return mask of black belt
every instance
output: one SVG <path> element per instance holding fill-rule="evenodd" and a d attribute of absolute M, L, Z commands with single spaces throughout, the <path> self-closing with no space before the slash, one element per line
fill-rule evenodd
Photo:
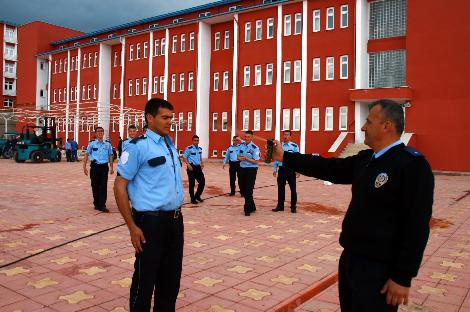
<path fill-rule="evenodd" d="M 179 217 L 181 214 L 181 208 L 177 208 L 176 210 L 166 211 L 161 210 L 157 211 L 138 211 L 133 208 L 132 210 L 134 215 L 145 215 L 159 217 L 172 217 L 175 219 L 179 218 Z"/>
<path fill-rule="evenodd" d="M 96 160 L 92 160 L 94 161 L 91 161 L 91 165 L 99 166 L 108 165 L 108 162 L 100 164 L 99 162 L 98 164 Z"/>
<path fill-rule="evenodd" d="M 239 163 L 241 161 L 233 161 L 229 160 L 229 163 Z"/>

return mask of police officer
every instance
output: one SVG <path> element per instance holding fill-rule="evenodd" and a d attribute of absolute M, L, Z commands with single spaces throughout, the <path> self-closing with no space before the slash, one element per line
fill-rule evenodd
<path fill-rule="evenodd" d="M 406 146 L 399 140 L 404 128 L 404 116 L 402 107 L 393 100 L 380 100 L 371 104 L 371 109 L 362 130 L 366 133 L 364 143 L 372 148 L 345 159 L 333 158 L 329 159 L 316 156 L 285 152 L 277 141 L 272 159 L 283 161 L 283 165 L 303 174 L 340 184 L 352 184 L 352 198 L 343 221 L 340 242 L 344 249 L 339 262 L 339 292 L 341 311 L 365 312 L 398 311 L 398 304 L 407 304 L 411 279 L 417 275 L 429 234 L 429 223 L 432 212 L 434 179 L 430 166 L 423 155 L 415 149 Z"/>
<path fill-rule="evenodd" d="M 232 140 L 233 144 L 229 146 L 227 150 L 226 149 L 226 154 L 223 161 L 223 169 L 225 169 L 225 165 L 229 162 L 229 169 L 230 187 L 231 191 L 230 196 L 235 196 L 235 182 L 238 175 L 238 183 L 240 189 L 240 180 L 238 170 L 239 172 L 240 162 L 238 158 L 240 139 L 238 136 L 233 136 Z"/>
<path fill-rule="evenodd" d="M 152 293 L 154 296 L 154 306 L 153 311 L 175 311 L 175 305 L 180 286 L 180 280 L 182 268 L 183 246 L 183 220 L 180 208 L 184 199 L 184 193 L 181 174 L 181 166 L 176 149 L 169 136 L 172 118 L 173 106 L 167 101 L 154 98 L 147 102 L 145 108 L 145 116 L 148 126 L 146 136 L 141 136 L 132 140 L 120 159 L 117 170 L 118 174 L 114 186 L 114 193 L 118 207 L 129 229 L 131 240 L 136 252 L 136 256 L 130 292 L 130 312 L 150 311 Z"/>
<path fill-rule="evenodd" d="M 189 186 L 190 199 L 192 204 L 196 204 L 199 202 L 203 202 L 201 195 L 204 189 L 205 183 L 205 179 L 203 171 L 204 165 L 202 161 L 202 148 L 198 146 L 199 142 L 199 138 L 197 135 L 193 135 L 192 140 L 192 145 L 188 146 L 185 150 L 183 154 L 183 160 L 187 166 L 187 171 Z M 194 193 L 195 181 L 197 179 L 198 185 L 196 193 Z"/>
<path fill-rule="evenodd" d="M 292 213 L 296 213 L 297 196 L 296 187 L 296 180 L 300 175 L 291 169 L 287 167 L 282 166 L 282 162 L 274 161 L 274 167 L 273 175 L 275 178 L 277 174 L 278 196 L 278 203 L 275 209 L 272 209 L 273 212 L 284 211 L 285 194 L 285 190 L 286 180 L 289 185 L 291 192 L 291 204 L 290 208 Z M 298 145 L 290 141 L 291 139 L 291 130 L 283 130 L 283 140 L 282 147 L 285 152 L 291 152 L 289 153 L 299 152 Z"/>
<path fill-rule="evenodd" d="M 146 136 L 144 135 L 146 135 L 147 128 L 148 130 L 148 126 L 149 125 L 145 124 L 142 129 L 142 135 Z"/>
<path fill-rule="evenodd" d="M 253 191 L 255 184 L 258 167 L 257 163 L 260 159 L 260 151 L 258 147 L 252 142 L 253 138 L 253 131 L 245 131 L 245 142 L 240 145 L 239 150 L 240 170 L 239 179 L 241 188 L 241 192 L 245 199 L 244 210 L 245 216 L 250 216 L 251 213 L 256 211 L 256 206 L 253 199 Z"/>
<path fill-rule="evenodd" d="M 95 131 L 96 139 L 91 141 L 88 146 L 84 157 L 83 166 L 84 174 L 88 176 L 87 163 L 89 157 L 91 162 L 90 167 L 90 177 L 95 209 L 104 212 L 110 212 L 106 207 L 108 174 L 114 174 L 113 165 L 113 150 L 109 141 L 103 139 L 104 137 L 104 129 L 101 127 L 96 127 Z"/>
<path fill-rule="evenodd" d="M 130 125 L 128 128 L 128 138 L 122 142 L 122 151 L 125 151 L 126 148 L 132 139 L 134 139 L 137 135 L 137 127 L 134 125 Z"/>

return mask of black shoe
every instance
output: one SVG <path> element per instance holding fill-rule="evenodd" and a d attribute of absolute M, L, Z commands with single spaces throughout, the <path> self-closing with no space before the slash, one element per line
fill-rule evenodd
<path fill-rule="evenodd" d="M 194 199 L 202 203 L 203 202 L 205 201 L 200 197 L 196 197 L 198 198 Z"/>
<path fill-rule="evenodd" d="M 102 207 L 97 209 L 98 210 L 105 213 L 109 213 L 110 212 L 109 209 L 106 208 L 106 207 Z"/>
<path fill-rule="evenodd" d="M 94 206 L 95 211 L 96 210 L 100 210 L 98 206 Z"/>
<path fill-rule="evenodd" d="M 250 216 L 250 212 L 245 212 L 245 214 L 244 212 L 245 216 Z"/>
<path fill-rule="evenodd" d="M 291 208 L 291 213 L 296 213 L 296 208 L 294 207 L 295 208 Z"/>
<path fill-rule="evenodd" d="M 274 212 L 284 211 L 284 208 L 275 207 L 277 208 L 271 210 Z"/>
<path fill-rule="evenodd" d="M 197 204 L 199 203 L 195 200 L 191 200 L 191 203 L 193 204 Z"/>

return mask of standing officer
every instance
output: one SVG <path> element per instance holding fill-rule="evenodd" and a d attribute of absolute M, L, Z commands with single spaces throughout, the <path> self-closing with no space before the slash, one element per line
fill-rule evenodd
<path fill-rule="evenodd" d="M 146 135 L 133 139 L 123 153 L 118 164 L 118 175 L 115 181 L 114 190 L 115 198 L 119 209 L 129 229 L 131 240 L 136 252 L 129 302 L 131 312 L 150 311 L 152 293 L 154 296 L 154 306 L 153 311 L 175 311 L 175 305 L 180 286 L 180 281 L 182 266 L 184 233 L 183 228 L 183 219 L 180 208 L 184 199 L 184 193 L 181 174 L 181 166 L 176 149 L 169 136 L 172 118 L 173 106 L 165 100 L 154 98 L 147 102 L 145 108 L 145 116 L 148 127 Z"/>
<path fill-rule="evenodd" d="M 344 249 L 339 262 L 339 295 L 341 311 L 365 312 L 398 311 L 398 304 L 407 304 L 411 279 L 417 275 L 429 234 L 429 222 L 432 214 L 434 179 L 430 166 L 423 155 L 415 149 L 404 145 L 400 140 L 404 127 L 404 116 L 402 107 L 392 100 L 380 100 L 371 104 L 369 114 L 362 129 L 365 133 L 364 143 L 372 148 L 347 158 L 340 159 L 284 152 L 278 141 L 273 152 L 273 159 L 283 161 L 283 165 L 303 174 L 340 184 L 352 184 L 352 198 L 343 221 L 340 242 Z"/>
<path fill-rule="evenodd" d="M 271 210 L 274 212 L 282 211 L 284 210 L 285 194 L 285 190 L 286 180 L 289 185 L 291 192 L 291 213 L 296 213 L 297 196 L 296 187 L 296 180 L 300 175 L 291 169 L 287 167 L 282 166 L 282 162 L 274 161 L 274 168 L 273 175 L 275 178 L 277 173 L 278 197 L 278 203 L 276 208 Z M 282 147 L 284 151 L 292 153 L 299 152 L 298 145 L 290 141 L 291 139 L 291 130 L 284 130 L 283 133 L 284 138 L 283 140 Z"/>
<path fill-rule="evenodd" d="M 183 156 L 183 160 L 187 166 L 187 172 L 189 184 L 189 191 L 192 204 L 196 204 L 199 202 L 203 202 L 201 195 L 204 189 L 205 183 L 205 179 L 203 171 L 204 165 L 202 161 L 202 148 L 198 146 L 199 142 L 199 138 L 197 135 L 193 135 L 192 140 L 193 144 L 187 147 L 184 152 Z M 194 193 L 195 180 L 197 180 L 198 184 L 197 190 L 195 194 Z"/>
<path fill-rule="evenodd" d="M 241 188 L 241 192 L 245 199 L 244 210 L 245 216 L 250 216 L 250 212 L 251 213 L 256 211 L 256 206 L 253 199 L 253 191 L 255 184 L 258 167 L 257 163 L 260 159 L 260 151 L 258 147 L 252 142 L 253 138 L 253 131 L 245 131 L 245 143 L 240 144 L 239 153 L 238 159 L 240 160 L 240 170 L 239 179 Z"/>
<path fill-rule="evenodd" d="M 240 166 L 240 162 L 238 158 L 240 139 L 238 136 L 233 136 L 233 144 L 226 149 L 226 154 L 223 163 L 223 170 L 228 161 L 229 163 L 229 169 L 230 187 L 231 191 L 229 196 L 235 196 L 235 182 L 238 175 L 238 180 L 239 188 L 240 190 L 240 178 L 238 173 Z"/>
<path fill-rule="evenodd" d="M 131 141 L 133 139 L 137 136 L 137 127 L 134 125 L 130 125 L 128 128 L 128 139 L 127 139 L 122 142 L 122 152 L 123 150 L 124 152 L 128 145 Z"/>
<path fill-rule="evenodd" d="M 146 135 L 147 128 L 148 130 L 148 126 L 149 125 L 145 124 L 142 129 L 142 135 L 146 136 L 144 135 Z"/>
<path fill-rule="evenodd" d="M 96 127 L 95 131 L 96 139 L 91 141 L 88 146 L 84 157 L 83 168 L 85 175 L 88 175 L 87 164 L 89 157 L 91 162 L 90 167 L 90 178 L 94 201 L 93 201 L 95 209 L 104 212 L 110 212 L 106 207 L 108 174 L 114 174 L 113 165 L 113 152 L 111 144 L 107 141 L 103 141 L 104 133 L 104 129 L 101 127 Z M 111 169 L 109 172 L 109 166 Z"/>

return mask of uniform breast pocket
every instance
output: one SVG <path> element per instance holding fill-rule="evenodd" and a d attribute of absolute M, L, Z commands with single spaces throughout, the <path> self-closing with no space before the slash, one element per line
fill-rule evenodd
<path fill-rule="evenodd" d="M 150 167 L 156 167 L 161 165 L 167 162 L 165 156 L 159 156 L 148 160 L 148 163 Z"/>
<path fill-rule="evenodd" d="M 194 152 L 189 153 L 192 155 L 196 155 L 196 153 Z"/>
<path fill-rule="evenodd" d="M 233 151 L 229 151 L 229 153 L 233 153 Z"/>
<path fill-rule="evenodd" d="M 92 148 L 93 151 L 98 151 L 98 148 Z"/>

